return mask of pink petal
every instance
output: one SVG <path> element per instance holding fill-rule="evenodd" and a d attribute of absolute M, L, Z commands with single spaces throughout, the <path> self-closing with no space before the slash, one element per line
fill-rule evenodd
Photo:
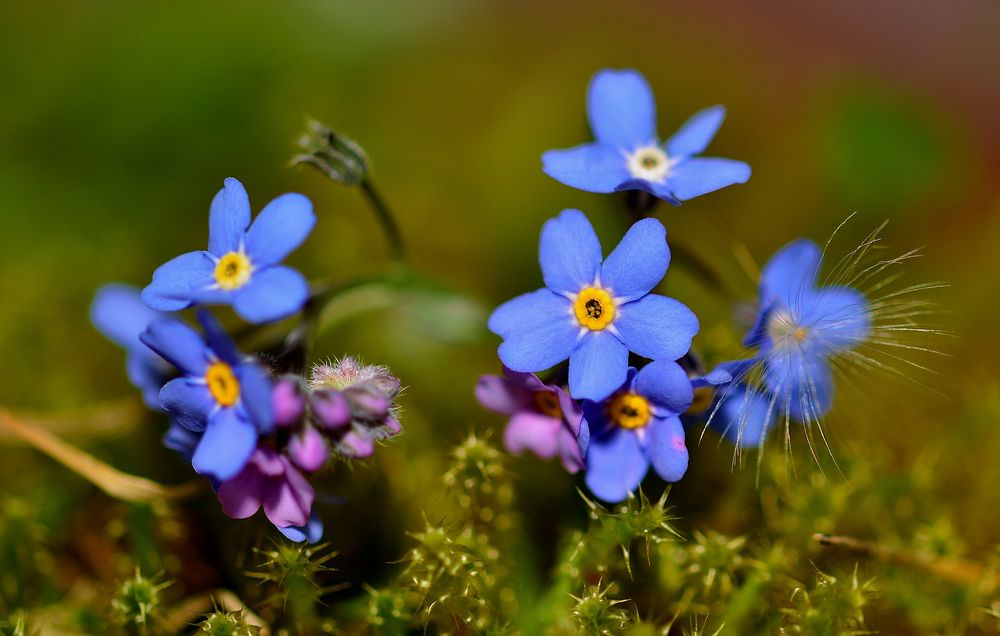
<path fill-rule="evenodd" d="M 512 417 L 505 431 L 504 436 L 505 445 L 509 451 L 515 454 L 528 450 L 540 457 L 546 459 L 554 457 L 558 451 L 559 444 L 558 436 L 562 423 L 560 419 L 555 418 L 530 411 L 520 411 Z"/>

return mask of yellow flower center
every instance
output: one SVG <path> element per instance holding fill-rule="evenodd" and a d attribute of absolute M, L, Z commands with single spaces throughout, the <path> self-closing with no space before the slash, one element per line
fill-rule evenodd
<path fill-rule="evenodd" d="M 769 336 L 776 346 L 786 346 L 795 345 L 804 341 L 809 336 L 809 331 L 807 327 L 803 326 L 796 321 L 789 312 L 783 311 L 777 311 L 769 318 L 766 328 L 767 335 Z"/>
<path fill-rule="evenodd" d="M 231 367 L 222 361 L 210 364 L 205 374 L 205 379 L 212 397 L 221 405 L 227 407 L 236 403 L 240 395 L 240 385 Z"/>
<path fill-rule="evenodd" d="M 604 329 L 612 322 L 615 316 L 615 306 L 612 298 L 604 289 L 589 287 L 579 293 L 573 305 L 574 313 L 580 325 L 595 331 Z"/>
<path fill-rule="evenodd" d="M 653 182 L 660 183 L 664 181 L 670 171 L 671 163 L 666 153 L 659 146 L 647 146 L 638 149 L 627 156 L 627 165 L 630 173 L 633 177 Z"/>
<path fill-rule="evenodd" d="M 632 429 L 640 428 L 648 424 L 651 414 L 649 402 L 643 396 L 630 392 L 622 392 L 613 397 L 609 406 L 609 415 L 611 420 L 623 428 Z"/>
<path fill-rule="evenodd" d="M 558 396 L 554 393 L 547 391 L 538 391 L 533 394 L 533 401 L 536 408 L 540 413 L 551 417 L 558 418 L 562 418 L 562 410 L 560 406 Z"/>
<path fill-rule="evenodd" d="M 251 276 L 253 268 L 249 258 L 241 252 L 229 252 L 221 257 L 217 263 L 214 274 L 215 280 L 219 287 L 225 290 L 232 290 L 240 288 L 248 282 Z"/>

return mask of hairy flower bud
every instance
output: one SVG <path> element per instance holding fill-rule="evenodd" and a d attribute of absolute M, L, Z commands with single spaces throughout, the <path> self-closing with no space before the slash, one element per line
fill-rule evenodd
<path fill-rule="evenodd" d="M 309 401 L 314 421 L 318 426 L 328 429 L 337 429 L 345 426 L 351 421 L 351 409 L 345 396 L 339 391 L 331 389 L 326 389 L 312 392 Z"/>
<path fill-rule="evenodd" d="M 294 463 L 300 468 L 308 472 L 314 472 L 320 469 L 328 459 L 329 453 L 326 441 L 322 434 L 316 429 L 312 427 L 307 427 L 302 431 L 292 436 L 288 446 L 288 453 Z"/>
<path fill-rule="evenodd" d="M 293 376 L 286 376 L 276 382 L 272 392 L 272 401 L 275 425 L 279 427 L 286 427 L 291 426 L 301 420 L 305 410 L 305 400 L 299 380 Z"/>

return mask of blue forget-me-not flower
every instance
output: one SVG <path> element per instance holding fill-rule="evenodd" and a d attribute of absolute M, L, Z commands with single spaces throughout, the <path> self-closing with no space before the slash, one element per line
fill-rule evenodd
<path fill-rule="evenodd" d="M 170 260 L 155 271 L 152 282 L 143 290 L 142 298 L 151 308 L 163 311 L 177 311 L 198 303 L 230 304 L 241 317 L 252 323 L 269 322 L 290 316 L 300 310 L 308 298 L 309 287 L 305 278 L 295 270 L 280 264 L 287 255 L 298 247 L 310 233 L 316 221 L 311 202 L 305 196 L 294 193 L 281 195 L 266 205 L 251 225 L 251 211 L 248 195 L 239 180 L 226 178 L 223 189 L 213 199 L 210 210 L 208 251 L 189 252 Z"/>
<path fill-rule="evenodd" d="M 204 337 L 186 324 L 172 320 L 155 321 L 141 336 L 142 341 L 181 371 L 181 376 L 164 385 L 159 395 L 161 406 L 176 418 L 177 423 L 200 435 L 191 460 L 196 471 L 220 481 L 230 479 L 240 472 L 256 448 L 259 434 L 270 432 L 274 427 L 271 399 L 271 380 L 256 363 L 242 356 L 232 341 L 215 319 L 204 310 L 197 314 L 205 333 Z"/>
<path fill-rule="evenodd" d="M 512 299 L 496 309 L 489 319 L 489 329 L 504 339 L 498 350 L 501 361 L 512 371 L 537 373 L 569 358 L 569 386 L 572 397 L 579 399 L 602 400 L 626 382 L 629 351 L 653 360 L 676 360 L 687 352 L 700 324 L 692 311 L 677 300 L 650 293 L 666 273 L 670 257 L 665 228 L 658 220 L 646 218 L 634 224 L 602 264 L 602 246 L 587 217 L 579 210 L 567 210 L 546 222 L 541 233 L 539 256 L 545 287 Z"/>
<path fill-rule="evenodd" d="M 150 408 L 159 410 L 159 391 L 172 372 L 170 365 L 162 358 L 141 342 L 140 335 L 153 321 L 167 319 L 166 315 L 150 308 L 141 301 L 138 289 L 122 284 L 108 284 L 101 287 L 95 295 L 90 308 L 90 318 L 95 327 L 106 337 L 127 351 L 126 366 L 128 378 L 134 386 L 142 391 L 144 401 Z"/>
<path fill-rule="evenodd" d="M 698 112 L 663 144 L 657 136 L 657 119 L 655 97 L 646 79 L 638 71 L 605 69 L 595 75 L 588 88 L 587 111 L 595 142 L 568 149 L 549 151 L 543 154 L 543 169 L 546 174 L 569 186 L 590 192 L 607 193 L 629 190 L 641 190 L 674 204 L 738 183 L 745 183 L 752 173 L 749 165 L 741 161 L 698 156 L 706 149 L 725 117 L 725 108 L 716 106 Z"/>
<path fill-rule="evenodd" d="M 649 363 L 637 372 L 633 367 L 629 369 L 627 380 L 608 398 L 599 402 L 583 401 L 584 420 L 581 425 L 580 444 L 584 456 L 587 487 L 599 498 L 608 502 L 622 501 L 639 485 L 651 465 L 660 477 L 670 483 L 682 479 L 688 465 L 688 453 L 685 443 L 685 432 L 680 417 L 693 402 L 692 383 L 685 371 L 676 362 L 661 360 Z"/>

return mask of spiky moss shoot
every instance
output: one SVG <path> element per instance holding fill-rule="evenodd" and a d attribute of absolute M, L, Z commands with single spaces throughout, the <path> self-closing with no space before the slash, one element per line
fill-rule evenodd
<path fill-rule="evenodd" d="M 15 612 L 8 620 L 0 623 L 0 636 L 28 636 L 27 617 L 23 609 Z"/>
<path fill-rule="evenodd" d="M 631 617 L 622 605 L 628 601 L 607 598 L 612 585 L 603 588 L 599 585 L 586 587 L 580 597 L 573 596 L 574 603 L 572 613 L 576 620 L 579 633 L 588 636 L 601 636 L 621 633 L 631 621 Z"/>
<path fill-rule="evenodd" d="M 247 576 L 258 579 L 264 583 L 272 586 L 275 590 L 270 604 L 277 608 L 287 608 L 289 615 L 302 626 L 314 626 L 317 622 L 316 607 L 321 596 L 330 590 L 321 585 L 321 576 L 333 570 L 326 564 L 338 554 L 334 551 L 328 549 L 328 544 L 311 545 L 298 543 L 281 543 L 271 550 L 255 550 L 261 559 L 259 570 L 247 572 Z"/>
<path fill-rule="evenodd" d="M 784 620 L 778 634 L 807 634 L 811 636 L 852 636 L 873 633 L 865 629 L 864 609 L 874 594 L 873 580 L 860 581 L 857 564 L 851 576 L 837 577 L 817 571 L 815 583 L 810 590 L 803 586 L 794 588 L 789 596 L 790 607 L 782 609 Z"/>
<path fill-rule="evenodd" d="M 126 627 L 146 627 L 157 619 L 159 607 L 161 602 L 160 593 L 173 582 L 169 581 L 161 582 L 143 576 L 137 567 L 134 576 L 120 583 L 111 602 L 111 606 L 115 622 Z"/>
<path fill-rule="evenodd" d="M 197 634 L 208 636 L 256 636 L 260 633 L 260 629 L 246 623 L 242 613 L 232 612 L 216 612 L 207 616 L 198 626 Z"/>
<path fill-rule="evenodd" d="M 381 590 L 365 585 L 365 590 L 369 595 L 367 615 L 368 625 L 374 628 L 377 633 L 392 634 L 405 634 L 409 623 L 410 613 L 407 609 L 406 601 L 403 591 L 396 589 L 387 589 Z"/>

